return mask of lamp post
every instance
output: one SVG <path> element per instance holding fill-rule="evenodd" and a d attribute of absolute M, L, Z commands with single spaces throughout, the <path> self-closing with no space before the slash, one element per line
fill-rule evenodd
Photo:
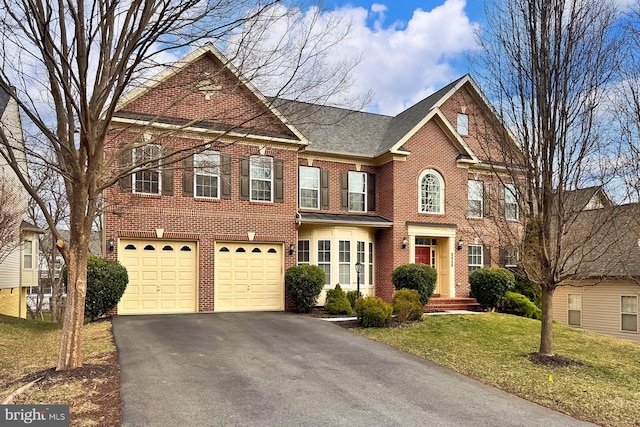
<path fill-rule="evenodd" d="M 361 296 L 360 291 L 360 273 L 362 270 L 362 263 L 359 262 L 361 261 L 357 261 L 355 265 L 355 268 L 357 276 L 357 298 L 359 298 Z"/>

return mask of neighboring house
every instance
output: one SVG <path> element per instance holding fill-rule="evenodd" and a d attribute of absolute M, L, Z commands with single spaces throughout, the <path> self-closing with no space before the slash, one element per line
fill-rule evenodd
<path fill-rule="evenodd" d="M 185 58 L 179 66 L 171 68 L 122 100 L 112 122 L 112 149 L 137 140 L 148 142 L 122 156 L 119 167 L 123 171 L 142 158 L 153 168 L 137 171 L 105 192 L 105 235 L 108 257 L 119 259 L 129 270 L 130 282 L 117 309 L 119 314 L 270 310 L 292 309 L 284 290 L 284 271 L 295 264 L 316 264 L 326 272 L 326 290 L 338 283 L 348 290 L 357 288 L 356 263 L 361 264 L 360 291 L 389 301 L 394 291 L 390 273 L 401 264 L 416 262 L 432 265 L 438 270 L 436 294 L 444 298 L 468 297 L 468 274 L 475 269 L 497 263 L 500 247 L 496 222 L 519 229 L 517 201 L 506 173 L 500 181 L 494 178 L 498 160 L 487 155 L 516 147 L 514 143 L 486 134 L 493 110 L 470 76 L 460 78 L 395 117 L 289 101 L 267 99 L 209 44 Z M 163 157 L 192 155 L 174 166 L 154 167 Z M 209 140 L 214 141 L 209 149 L 191 150 Z M 498 140 L 502 147 L 483 145 Z"/>
<path fill-rule="evenodd" d="M 4 252 L 0 260 L 0 314 L 26 318 L 26 300 L 28 287 L 38 284 L 38 234 L 42 233 L 41 229 L 25 221 L 28 203 L 28 194 L 19 181 L 16 175 L 6 162 L 3 156 L 0 156 L 0 176 L 2 183 L 0 190 L 0 207 L 3 211 L 3 235 L 2 248 Z M 19 110 L 16 102 L 0 87 L 0 125 L 8 143 L 13 147 L 21 167 L 26 171 L 26 160 L 23 149 L 24 145 Z M 0 144 L 0 151 L 5 147 Z"/>
<path fill-rule="evenodd" d="M 640 204 L 614 205 L 599 187 L 589 189 L 579 190 L 573 198 L 575 207 L 583 207 L 576 218 L 575 230 L 569 230 L 569 237 L 581 233 L 579 238 L 574 239 L 579 248 L 568 248 L 577 251 L 584 259 L 578 260 L 576 256 L 567 263 L 569 272 L 572 268 L 584 279 L 580 280 L 567 280 L 564 285 L 556 289 L 553 300 L 553 318 L 561 324 L 595 331 L 640 342 L 639 302 L 640 298 Z M 584 232 L 589 237 L 584 239 Z"/>

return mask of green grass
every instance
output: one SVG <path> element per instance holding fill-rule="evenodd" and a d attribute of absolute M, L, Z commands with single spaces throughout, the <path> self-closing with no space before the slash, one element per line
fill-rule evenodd
<path fill-rule="evenodd" d="M 540 321 L 494 313 L 481 315 L 460 315 L 426 316 L 424 322 L 408 327 L 385 329 L 357 329 L 356 332 L 444 366 L 537 403 L 582 419 L 604 425 L 619 426 L 640 426 L 640 344 L 558 325 L 554 325 L 554 341 L 556 354 L 582 362 L 583 365 L 551 368 L 531 363 L 525 356 L 538 350 L 540 329 Z"/>

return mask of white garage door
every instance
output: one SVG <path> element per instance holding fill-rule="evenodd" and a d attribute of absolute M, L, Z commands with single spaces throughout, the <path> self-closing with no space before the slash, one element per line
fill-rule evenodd
<path fill-rule="evenodd" d="M 118 314 L 162 314 L 196 312 L 197 286 L 197 250 L 196 242 L 189 242 L 154 240 L 133 240 L 123 239 L 119 241 L 118 254 L 119 261 L 128 269 L 129 283 L 118 306 Z"/>
<path fill-rule="evenodd" d="M 257 311 L 284 310 L 284 283 L 283 260 L 283 244 L 272 244 L 245 242 L 218 242 L 216 246 L 215 269 L 215 311 Z"/>

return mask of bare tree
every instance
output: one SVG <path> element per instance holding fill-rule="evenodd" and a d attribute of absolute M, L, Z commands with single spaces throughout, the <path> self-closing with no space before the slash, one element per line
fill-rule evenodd
<path fill-rule="evenodd" d="M 116 131 L 122 134 L 130 131 L 120 128 L 114 131 L 110 126 L 121 96 L 141 81 L 148 79 L 159 65 L 171 67 L 171 58 L 181 56 L 193 46 L 209 41 L 228 52 L 230 60 L 240 59 L 239 70 L 250 78 L 258 78 L 262 70 L 279 70 L 268 65 L 282 61 L 281 49 L 287 47 L 285 78 L 270 95 L 289 97 L 309 93 L 318 99 L 324 99 L 327 92 L 339 93 L 347 82 L 349 69 L 342 64 L 317 71 L 307 65 L 321 54 L 313 51 L 327 48 L 326 40 L 339 40 L 345 34 L 319 29 L 313 19 L 299 19 L 299 9 L 285 7 L 283 2 L 276 0 L 159 0 L 122 2 L 114 0 L 74 1 L 62 2 L 47 0 L 2 0 L 0 27 L 0 75 L 10 80 L 17 88 L 4 87 L 19 104 L 24 116 L 40 135 L 40 145 L 27 147 L 29 157 L 36 162 L 49 163 L 43 153 L 52 152 L 56 158 L 49 164 L 64 181 L 66 197 L 69 203 L 70 244 L 64 244 L 55 227 L 56 222 L 46 203 L 24 174 L 20 174 L 21 181 L 41 209 L 68 268 L 68 292 L 57 370 L 82 366 L 81 338 L 86 290 L 86 266 L 91 228 L 97 213 L 101 192 L 136 170 L 171 165 L 192 154 L 194 150 L 164 154 L 153 162 L 143 159 L 123 165 L 117 160 L 133 149 L 156 141 L 144 138 L 139 130 L 128 142 L 112 149 L 106 146 Z M 295 40 L 284 37 L 289 32 L 272 32 L 283 35 L 272 44 L 268 51 L 259 50 L 259 41 L 282 25 L 298 25 L 302 21 L 307 24 L 299 26 Z M 206 90 L 213 84 L 194 80 L 194 90 Z M 202 119 L 220 123 L 230 122 L 223 117 L 209 117 L 203 112 Z M 244 60 L 251 51 L 262 59 L 254 64 Z M 9 164 L 15 165 L 15 153 L 8 149 L 6 155 Z M 146 120 L 151 122 L 163 113 L 161 106 Z M 223 131 L 230 132 L 243 124 L 235 123 Z M 311 9 L 311 16 L 319 14 L 321 8 Z M 267 114 L 256 110 L 255 115 Z"/>
<path fill-rule="evenodd" d="M 606 215 L 599 216 L 596 224 L 584 224 L 584 217 L 577 214 L 586 206 L 579 199 L 575 190 L 587 186 L 606 184 L 610 172 L 601 169 L 603 158 L 609 156 L 613 148 L 601 124 L 604 96 L 619 66 L 620 41 L 614 30 L 619 15 L 612 0 L 495 0 L 486 4 L 487 24 L 478 38 L 482 51 L 478 58 L 483 86 L 497 109 L 498 113 L 520 147 L 521 154 L 510 150 L 502 150 L 503 166 L 498 176 L 515 184 L 513 190 L 519 203 L 520 216 L 525 232 L 523 242 L 512 242 L 521 246 L 521 263 L 529 278 L 541 286 L 543 313 L 539 352 L 544 355 L 553 355 L 552 302 L 554 291 L 564 280 L 580 278 L 580 266 L 597 260 L 604 248 L 594 249 L 594 245 L 585 245 L 590 237 L 601 232 L 610 224 Z"/>
<path fill-rule="evenodd" d="M 21 243 L 20 234 L 20 227 L 23 217 L 23 213 L 20 208 L 18 193 L 15 189 L 9 186 L 7 181 L 3 179 L 0 185 L 0 263 L 2 263 L 10 254 L 19 249 Z"/>

